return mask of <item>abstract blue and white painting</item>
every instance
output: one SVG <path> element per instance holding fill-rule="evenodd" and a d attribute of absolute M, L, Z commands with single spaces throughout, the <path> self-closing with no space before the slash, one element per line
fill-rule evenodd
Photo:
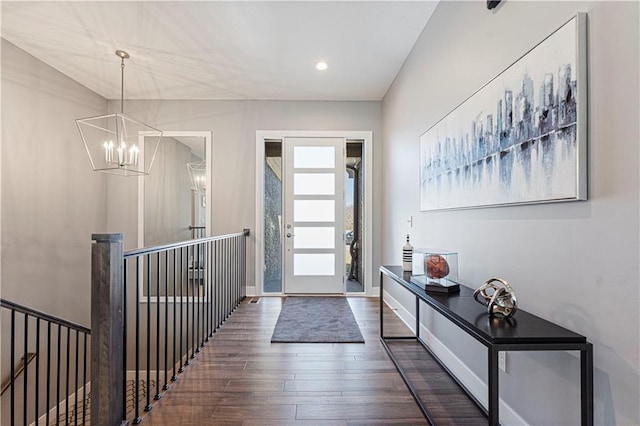
<path fill-rule="evenodd" d="M 586 138 L 585 123 L 586 103 L 585 16 L 580 14 L 564 25 L 475 93 L 420 137 L 420 157 L 421 211 L 586 199 Z"/>

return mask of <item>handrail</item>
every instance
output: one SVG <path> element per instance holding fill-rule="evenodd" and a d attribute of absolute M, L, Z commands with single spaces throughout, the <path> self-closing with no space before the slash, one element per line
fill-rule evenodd
<path fill-rule="evenodd" d="M 55 317 L 49 314 L 0 298 L 0 306 L 37 318 L 65 327 L 88 334 L 91 334 L 91 330 L 88 328 L 70 321 Z"/>
<path fill-rule="evenodd" d="M 21 358 L 20 363 L 15 371 L 13 375 L 13 380 L 11 375 L 5 379 L 2 383 L 0 391 L 0 396 L 4 394 L 5 392 L 24 370 L 33 359 L 35 358 L 36 354 L 32 352 L 28 352 L 26 358 L 26 362 L 24 356 Z"/>
<path fill-rule="evenodd" d="M 87 373 L 89 360 L 87 356 L 91 338 L 91 328 L 0 298 L 0 307 L 10 312 L 10 319 L 6 324 L 6 337 L 10 337 L 8 353 L 11 362 L 4 365 L 2 376 L 6 378 L 2 385 L 1 393 L 8 391 L 10 400 L 9 409 L 3 412 L 2 424 L 6 421 L 12 424 L 39 424 L 42 420 L 49 425 L 52 417 L 66 424 L 86 424 L 87 408 Z M 28 363 L 33 360 L 34 366 Z M 21 355 L 22 361 L 17 361 Z"/>
<path fill-rule="evenodd" d="M 132 425 L 142 422 L 142 412 L 149 412 L 179 376 L 235 310 L 246 296 L 247 254 L 247 240 L 251 230 L 245 229 L 239 232 L 216 236 L 200 238 L 158 246 L 141 248 L 122 252 L 123 234 L 93 234 L 92 257 L 92 304 L 103 310 L 92 312 L 93 340 L 98 343 L 92 346 L 92 383 L 121 381 L 116 388 L 92 388 L 91 413 L 110 424 L 119 424 L 125 417 Z M 108 340 L 110 349 L 105 350 L 101 342 Z"/>
<path fill-rule="evenodd" d="M 159 246 L 146 247 L 138 249 L 129 250 L 124 253 L 124 258 L 134 257 L 149 254 L 165 251 L 178 248 L 191 246 L 202 243 L 227 239 L 234 237 L 247 236 L 251 233 L 249 229 L 245 229 L 241 232 L 236 233 L 190 240 Z"/>

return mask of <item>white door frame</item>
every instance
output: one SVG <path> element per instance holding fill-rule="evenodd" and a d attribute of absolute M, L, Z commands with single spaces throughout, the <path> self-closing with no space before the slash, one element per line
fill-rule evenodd
<path fill-rule="evenodd" d="M 175 131 L 163 131 L 163 137 L 200 137 L 204 138 L 205 147 L 206 177 L 207 184 L 205 189 L 206 203 L 206 219 L 205 234 L 207 237 L 212 236 L 213 212 L 212 184 L 213 170 L 213 131 L 183 131 L 177 130 Z M 144 247 L 144 176 L 139 176 L 138 181 L 138 247 Z M 139 136 L 139 146 L 143 146 L 144 135 Z"/>
<path fill-rule="evenodd" d="M 373 289 L 373 279 L 378 276 L 373 265 L 373 247 L 372 243 L 373 233 L 372 217 L 373 205 L 372 196 L 373 170 L 373 140 L 371 131 L 270 131 L 257 130 L 256 135 L 256 206 L 255 225 L 253 235 L 255 239 L 255 288 L 247 287 L 247 295 L 263 295 L 264 263 L 264 172 L 265 140 L 283 140 L 287 137 L 338 137 L 345 138 L 347 142 L 353 140 L 362 141 L 364 153 L 364 226 L 365 240 L 366 244 L 362 247 L 364 255 L 364 262 L 366 266 L 364 288 L 364 296 L 375 296 Z"/>

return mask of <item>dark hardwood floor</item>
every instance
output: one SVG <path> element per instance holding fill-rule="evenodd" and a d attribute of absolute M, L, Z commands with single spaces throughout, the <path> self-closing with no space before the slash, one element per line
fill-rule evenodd
<path fill-rule="evenodd" d="M 258 303 L 243 302 L 165 395 L 143 419 L 142 425 L 279 425 L 425 425 L 426 421 L 379 341 L 378 299 L 366 298 L 350 298 L 349 302 L 366 342 L 362 344 L 271 344 L 270 339 L 281 308 L 281 297 L 262 297 Z M 481 422 L 468 406 L 462 403 L 459 421 L 447 415 L 443 417 L 443 424 L 486 424 L 486 419 Z M 385 334 L 408 335 L 406 328 L 390 310 L 385 310 Z M 418 363 L 423 354 L 409 347 L 402 356 L 411 362 Z M 442 395 L 447 401 L 453 397 L 446 390 Z M 429 387 L 423 380 L 419 386 Z"/>

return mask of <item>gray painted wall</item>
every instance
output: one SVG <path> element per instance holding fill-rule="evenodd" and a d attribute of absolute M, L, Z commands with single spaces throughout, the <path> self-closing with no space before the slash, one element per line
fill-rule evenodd
<path fill-rule="evenodd" d="M 107 101 L 6 41 L 2 40 L 2 227 L 1 243 L 2 269 L 2 296 L 7 299 L 48 312 L 85 325 L 89 325 L 90 271 L 90 255 L 91 233 L 105 231 L 107 222 L 105 192 L 109 181 L 105 175 L 93 172 L 76 126 L 75 119 L 107 113 Z"/>
<path fill-rule="evenodd" d="M 495 275 L 505 278 L 515 287 L 521 308 L 585 335 L 594 344 L 595 366 L 595 424 L 640 425 L 639 400 L 639 256 L 639 67 L 639 2 L 528 2 L 506 1 L 493 11 L 487 11 L 484 2 L 470 2 L 441 2 L 383 101 L 382 264 L 400 264 L 404 236 L 409 230 L 415 247 L 443 247 L 459 251 L 459 277 L 474 288 Z M 589 201 L 568 203 L 436 212 L 419 212 L 419 136 L 458 104 L 578 12 L 588 12 L 589 29 Z M 576 424 L 579 417 L 579 360 L 573 353 L 508 354 L 508 374 L 501 373 L 501 396 L 527 423 L 543 425 Z M 424 313 L 436 336 L 480 378 L 486 377 L 486 357 L 483 348 L 433 313 Z M 396 288 L 390 292 L 411 312 L 411 302 Z M 413 214 L 414 226 L 410 230 L 406 220 Z"/>
<path fill-rule="evenodd" d="M 381 142 L 381 102 L 261 101 L 141 101 L 125 101 L 125 113 L 163 130 L 213 130 L 213 171 L 212 202 L 213 210 L 212 227 L 214 236 L 255 227 L 256 130 L 373 130 L 373 152 L 374 162 L 373 229 L 380 229 L 380 198 L 375 188 L 379 187 L 380 175 L 374 172 L 379 169 L 380 157 L 377 153 Z M 127 235 L 137 236 L 137 216 L 129 210 L 123 211 L 120 206 L 109 203 L 110 228 L 119 225 L 119 230 L 125 233 L 125 247 L 135 247 L 135 239 Z M 127 199 L 126 206 L 134 205 L 137 198 L 137 185 L 133 182 L 110 188 L 110 199 Z M 373 237 L 373 264 L 379 266 L 379 233 Z M 249 246 L 250 266 L 254 265 L 255 239 L 252 235 Z M 111 101 L 109 107 L 113 110 L 119 108 L 118 101 Z M 252 286 L 254 273 L 251 269 L 249 275 Z"/>

